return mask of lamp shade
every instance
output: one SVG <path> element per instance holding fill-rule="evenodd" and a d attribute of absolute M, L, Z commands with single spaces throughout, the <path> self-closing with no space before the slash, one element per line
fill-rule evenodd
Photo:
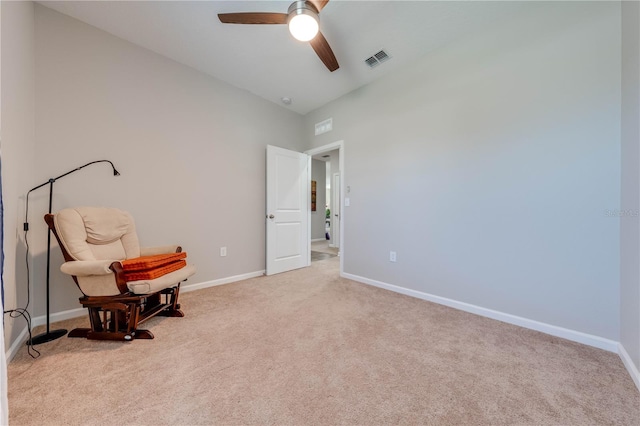
<path fill-rule="evenodd" d="M 317 34 L 319 30 L 319 19 L 317 13 L 309 8 L 302 0 L 293 4 L 289 11 L 288 24 L 289 30 L 293 37 L 300 41 L 308 41 L 313 39 Z"/>

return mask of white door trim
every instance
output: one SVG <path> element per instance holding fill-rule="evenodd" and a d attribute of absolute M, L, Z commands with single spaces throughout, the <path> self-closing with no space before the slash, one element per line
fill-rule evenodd
<path fill-rule="evenodd" d="M 344 141 L 340 140 L 332 143 L 305 151 L 304 153 L 309 155 L 310 159 L 315 155 L 336 150 L 336 148 L 339 152 L 339 171 L 341 175 L 339 189 L 342 208 L 341 211 L 341 215 L 339 235 L 340 265 L 340 276 L 344 276 L 344 261 L 345 257 L 344 230 L 345 217 L 347 216 L 346 209 L 344 206 L 345 188 L 345 154 Z M 309 222 L 308 228 L 309 242 L 311 239 L 311 229 L 310 225 L 311 221 L 311 212 L 309 207 L 308 215 L 309 215 L 308 224 Z M 309 243 L 308 251 L 310 252 L 311 248 Z"/>
<path fill-rule="evenodd" d="M 330 247 L 338 248 L 340 251 L 340 222 L 341 224 L 343 206 L 342 205 L 341 194 L 339 190 L 335 191 L 332 191 L 332 208 L 331 215 L 330 219 L 333 224 L 337 223 L 338 227 L 336 228 L 332 227 L 333 234 L 331 238 L 331 242 Z M 341 176 L 340 170 L 339 172 L 332 173 L 331 181 L 332 183 L 332 188 L 340 188 Z M 334 235 L 337 236 L 337 238 L 334 238 Z M 336 186 L 336 179 L 338 183 Z"/>

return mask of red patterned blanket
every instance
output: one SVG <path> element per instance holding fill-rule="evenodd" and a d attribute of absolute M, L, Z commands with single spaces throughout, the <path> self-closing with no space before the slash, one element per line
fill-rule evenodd
<path fill-rule="evenodd" d="M 187 265 L 185 259 L 187 256 L 186 252 L 181 252 L 175 253 L 147 256 L 129 259 L 125 260 L 121 262 L 124 272 L 126 281 L 134 281 L 148 279 L 154 279 L 182 268 Z"/>
<path fill-rule="evenodd" d="M 187 257 L 186 252 L 182 252 L 178 253 L 173 253 L 138 257 L 121 261 L 124 271 L 134 271 L 150 269 L 161 266 Z"/>

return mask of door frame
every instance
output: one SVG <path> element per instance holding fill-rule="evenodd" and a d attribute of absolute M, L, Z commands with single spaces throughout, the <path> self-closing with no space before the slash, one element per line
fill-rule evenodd
<path fill-rule="evenodd" d="M 342 203 L 340 198 L 341 194 L 339 190 L 334 191 L 336 187 L 339 189 L 341 180 L 342 179 L 340 170 L 332 174 L 331 179 L 331 194 L 332 198 L 331 202 L 332 206 L 332 210 L 330 218 L 332 224 L 338 223 L 337 229 L 331 228 L 334 235 L 337 234 L 337 238 L 332 237 L 332 242 L 329 246 L 334 248 L 338 248 L 340 252 L 340 226 L 342 218 L 342 211 L 344 207 Z M 335 203 L 336 199 L 339 205 L 336 207 Z M 336 180 L 338 181 L 338 185 L 335 184 Z M 335 219 L 337 216 L 337 220 Z"/>
<path fill-rule="evenodd" d="M 340 262 L 340 276 L 344 276 L 344 260 L 345 256 L 344 231 L 345 216 L 346 216 L 344 205 L 345 185 L 345 156 L 344 141 L 340 140 L 335 142 L 305 151 L 303 152 L 309 156 L 309 170 L 311 170 L 312 157 L 316 155 L 326 153 L 337 149 L 339 153 L 339 171 L 341 176 L 340 181 L 340 186 L 339 190 L 341 205 L 341 217 L 339 229 L 339 250 L 340 254 L 339 258 Z M 310 204 L 309 202 L 308 216 L 309 214 L 308 223 L 308 251 L 310 254 L 311 248 L 311 213 Z M 311 192 L 311 183 L 309 179 L 308 184 L 308 191 Z"/>

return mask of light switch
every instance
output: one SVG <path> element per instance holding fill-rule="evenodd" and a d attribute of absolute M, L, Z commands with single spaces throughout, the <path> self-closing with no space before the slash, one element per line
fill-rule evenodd
<path fill-rule="evenodd" d="M 345 207 L 351 206 L 350 205 L 350 198 L 345 198 L 344 203 Z"/>

